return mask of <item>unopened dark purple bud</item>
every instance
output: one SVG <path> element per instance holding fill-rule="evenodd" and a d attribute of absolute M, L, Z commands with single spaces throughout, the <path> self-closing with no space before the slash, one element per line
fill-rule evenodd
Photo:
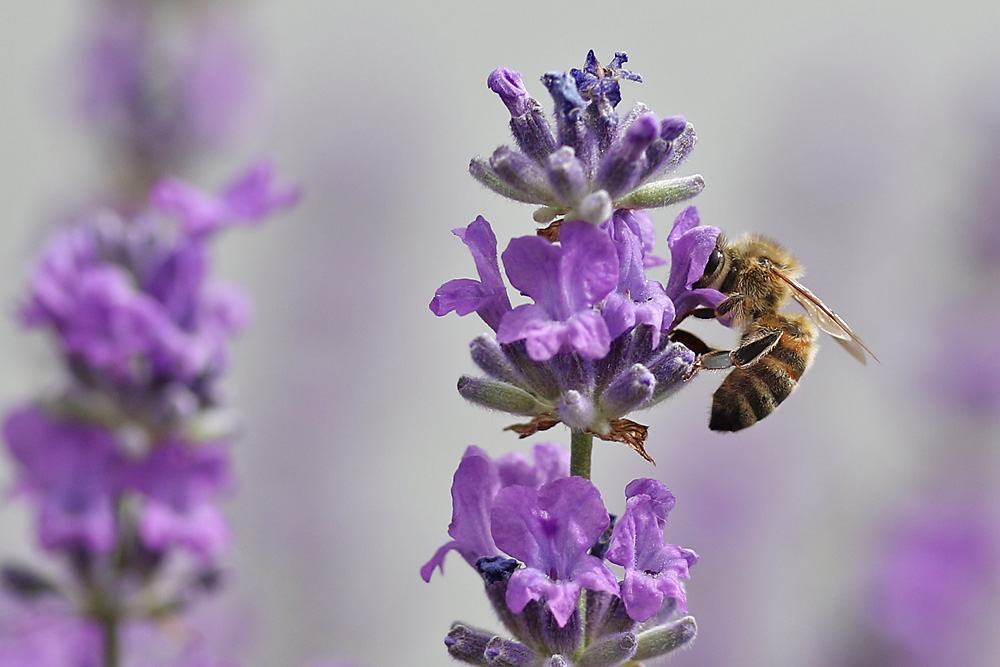
<path fill-rule="evenodd" d="M 520 563 L 516 559 L 511 559 L 501 555 L 479 557 L 474 566 L 483 578 L 486 583 L 493 584 L 508 581 L 511 574 L 520 567 Z"/>
<path fill-rule="evenodd" d="M 672 141 L 681 135 L 687 126 L 687 122 L 683 116 L 673 116 L 662 120 L 660 124 L 660 138 L 666 141 Z"/>
<path fill-rule="evenodd" d="M 455 658 L 469 664 L 485 666 L 490 665 L 484 654 L 487 646 L 494 635 L 477 630 L 461 624 L 455 624 L 445 638 L 444 642 L 450 655 Z"/>
<path fill-rule="evenodd" d="M 493 336 L 487 335 L 480 335 L 470 343 L 470 354 L 475 364 L 488 375 L 494 379 L 518 386 L 523 386 L 523 380 L 505 353 L 503 349 Z"/>
<path fill-rule="evenodd" d="M 611 636 L 589 646 L 575 663 L 576 667 L 617 667 L 629 660 L 635 655 L 638 644 L 636 637 L 631 631 Z"/>
<path fill-rule="evenodd" d="M 549 154 L 556 150 L 557 144 L 550 124 L 540 104 L 532 98 L 530 108 L 523 116 L 511 117 L 510 128 L 518 146 L 523 153 L 539 164 L 544 165 Z"/>
<path fill-rule="evenodd" d="M 638 646 L 633 659 L 639 661 L 664 655 L 688 643 L 695 638 L 697 631 L 697 625 L 693 616 L 686 616 L 672 623 L 645 631 L 637 635 Z"/>
<path fill-rule="evenodd" d="M 499 96 L 508 109 L 512 117 L 522 116 L 529 111 L 532 105 L 532 99 L 523 85 L 522 77 L 519 72 L 504 67 L 500 67 L 492 71 L 488 78 L 488 87 Z"/>
<path fill-rule="evenodd" d="M 636 363 L 625 372 L 615 378 L 601 395 L 599 400 L 601 412 L 606 417 L 617 418 L 637 409 L 652 398 L 657 382 L 656 378 L 644 365 Z"/>
<path fill-rule="evenodd" d="M 484 378 L 477 378 L 463 375 L 459 380 L 457 385 L 459 393 L 467 400 L 487 408 L 518 415 L 531 416 L 547 411 L 547 407 L 540 403 L 535 397 L 519 387 L 500 381 Z"/>
<path fill-rule="evenodd" d="M 648 112 L 640 116 L 630 125 L 621 142 L 610 151 L 601 161 L 595 181 L 595 186 L 607 190 L 613 200 L 635 186 L 644 167 L 644 150 L 659 136 L 659 125 L 654 115 Z"/>
<path fill-rule="evenodd" d="M 580 119 L 582 110 L 587 105 L 578 90 L 575 78 L 564 72 L 550 72 L 542 75 L 541 80 L 550 93 L 554 101 L 557 115 L 572 123 Z"/>
<path fill-rule="evenodd" d="M 576 205 L 587 193 L 589 186 L 583 165 L 577 158 L 573 149 L 568 146 L 563 146 L 549 156 L 547 173 L 551 189 L 560 204 L 568 208 Z"/>
<path fill-rule="evenodd" d="M 48 579 L 42 575 L 26 567 L 15 565 L 5 565 L 0 572 L 0 586 L 14 596 L 26 599 L 36 598 L 45 594 L 57 592 L 57 587 Z"/>
<path fill-rule="evenodd" d="M 491 639 L 484 652 L 489 665 L 500 667 L 537 667 L 543 659 L 526 646 L 516 641 L 496 636 Z"/>
<path fill-rule="evenodd" d="M 617 520 L 617 515 L 609 513 L 609 524 L 602 535 L 598 540 L 591 548 L 588 553 L 593 556 L 598 558 L 603 559 L 608 550 L 615 525 Z M 589 624 L 589 615 L 588 622 Z"/>
<path fill-rule="evenodd" d="M 539 165 L 524 155 L 514 151 L 507 147 L 500 147 L 494 152 L 489 161 L 489 165 L 504 184 L 516 191 L 525 194 L 533 203 L 546 204 L 557 204 L 549 189 L 548 180 Z"/>

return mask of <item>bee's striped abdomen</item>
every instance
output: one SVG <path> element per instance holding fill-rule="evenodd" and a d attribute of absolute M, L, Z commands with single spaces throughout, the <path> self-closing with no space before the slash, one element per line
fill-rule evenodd
<path fill-rule="evenodd" d="M 777 325 L 782 331 L 782 336 L 773 349 L 754 364 L 732 370 L 714 394 L 709 428 L 716 431 L 737 431 L 752 425 L 773 412 L 795 389 L 799 379 L 811 363 L 816 349 L 815 342 L 817 333 L 814 327 L 800 316 L 778 315 L 773 318 L 763 318 L 756 323 L 762 327 Z"/>

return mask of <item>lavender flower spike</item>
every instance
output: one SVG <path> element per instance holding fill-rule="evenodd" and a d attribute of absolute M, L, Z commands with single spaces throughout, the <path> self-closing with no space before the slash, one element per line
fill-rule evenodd
<path fill-rule="evenodd" d="M 519 73 L 502 67 L 490 74 L 488 86 L 500 96 L 511 115 L 510 125 L 519 153 L 504 147 L 489 160 L 477 156 L 470 162 L 470 173 L 483 185 L 515 201 L 542 205 L 535 215 L 536 222 L 548 222 L 561 216 L 568 220 L 583 220 L 593 223 L 605 222 L 613 210 L 661 207 L 693 197 L 705 187 L 701 176 L 667 178 L 686 158 L 696 142 L 693 128 L 677 116 L 660 121 L 640 103 L 621 121 L 615 109 L 621 101 L 620 80 L 641 81 L 641 77 L 623 67 L 628 57 L 621 52 L 607 65 L 601 65 L 591 50 L 583 69 L 546 73 L 541 79 L 555 102 L 555 130 L 524 87 Z"/>

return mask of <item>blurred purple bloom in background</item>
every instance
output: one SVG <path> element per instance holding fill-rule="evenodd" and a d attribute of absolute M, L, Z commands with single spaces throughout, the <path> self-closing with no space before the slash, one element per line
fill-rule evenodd
<path fill-rule="evenodd" d="M 106 143 L 125 159 L 124 169 L 137 170 L 135 188 L 140 191 L 154 176 L 180 169 L 205 152 L 233 137 L 248 111 L 253 85 L 249 57 L 229 18 L 209 4 L 189 10 L 192 15 L 184 20 L 172 20 L 170 3 L 135 0 L 110 0 L 98 13 L 80 58 L 80 109 L 87 122 L 104 137 Z"/>

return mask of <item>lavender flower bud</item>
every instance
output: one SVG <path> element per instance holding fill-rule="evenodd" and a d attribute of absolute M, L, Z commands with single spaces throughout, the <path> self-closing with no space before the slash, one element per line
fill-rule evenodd
<path fill-rule="evenodd" d="M 629 631 L 617 635 L 613 635 L 597 643 L 591 645 L 585 650 L 576 663 L 577 667 L 617 667 L 629 660 L 635 655 L 638 643 L 635 635 Z"/>
<path fill-rule="evenodd" d="M 489 161 L 477 155 L 470 162 L 469 171 L 475 180 L 485 187 L 506 198 L 525 203 L 538 203 L 529 194 L 513 188 L 506 184 L 497 174 L 490 165 Z"/>
<path fill-rule="evenodd" d="M 543 659 L 525 645 L 515 641 L 496 636 L 491 639 L 484 652 L 484 656 L 487 660 L 487 664 L 498 667 L 539 667 Z"/>
<path fill-rule="evenodd" d="M 687 122 L 683 116 L 674 116 L 662 120 L 660 124 L 660 138 L 665 141 L 670 142 L 682 135 L 688 126 Z"/>
<path fill-rule="evenodd" d="M 628 614 L 623 601 L 620 596 L 603 593 L 591 592 L 587 598 L 586 622 L 587 626 L 587 636 L 596 639 L 633 630 L 637 624 Z"/>
<path fill-rule="evenodd" d="M 549 188 L 547 178 L 537 164 L 527 157 L 503 145 L 495 150 L 489 161 L 490 166 L 501 181 L 509 187 L 522 193 L 531 198 L 532 203 L 545 204 L 555 204 Z"/>
<path fill-rule="evenodd" d="M 481 406 L 513 414 L 529 416 L 545 412 L 548 408 L 540 402 L 532 395 L 520 388 L 504 382 L 482 378 L 476 378 L 468 376 L 462 376 L 458 382 L 458 392 L 466 399 Z"/>
<path fill-rule="evenodd" d="M 566 73 L 554 71 L 542 75 L 541 80 L 552 96 L 556 104 L 556 113 L 558 118 L 568 123 L 574 123 L 580 120 L 582 110 L 586 107 L 586 102 L 580 94 L 574 78 Z"/>
<path fill-rule="evenodd" d="M 489 88 L 499 95 L 511 114 L 510 129 L 520 149 L 528 156 L 540 164 L 544 164 L 546 157 L 556 149 L 556 143 L 550 125 L 540 105 L 529 95 L 524 87 L 520 73 L 506 68 L 498 68 L 492 72 L 488 80 Z"/>
<path fill-rule="evenodd" d="M 624 373 L 615 378 L 601 395 L 600 400 L 601 413 L 608 417 L 615 418 L 620 417 L 638 408 L 652 397 L 657 383 L 656 379 L 648 369 L 638 362 Z"/>
<path fill-rule="evenodd" d="M 681 386 L 694 361 L 695 356 L 693 352 L 679 343 L 670 343 L 658 357 L 650 362 L 648 366 L 656 381 L 652 397 L 653 402 L 657 402 L 668 397 Z"/>
<path fill-rule="evenodd" d="M 513 117 L 521 116 L 528 112 L 531 106 L 532 99 L 523 85 L 521 73 L 507 68 L 501 67 L 492 71 L 488 78 L 488 87 L 499 96 Z"/>
<path fill-rule="evenodd" d="M 492 635 L 455 623 L 445 638 L 444 642 L 450 655 L 455 658 L 469 664 L 487 666 L 491 664 L 484 655 L 487 646 L 493 637 Z"/>
<path fill-rule="evenodd" d="M 588 184 L 583 165 L 576 157 L 574 150 L 568 146 L 562 146 L 548 157 L 548 174 L 549 183 L 553 193 L 561 205 L 571 208 L 587 194 Z"/>
<path fill-rule="evenodd" d="M 601 162 L 595 182 L 595 187 L 606 189 L 613 199 L 631 189 L 637 182 L 644 165 L 643 161 L 645 149 L 657 138 L 661 130 L 653 113 L 648 113 L 639 116 L 626 132 L 623 140 L 610 151 Z"/>
<path fill-rule="evenodd" d="M 638 647 L 634 657 L 636 661 L 662 656 L 690 642 L 697 634 L 697 624 L 693 616 L 685 616 L 670 624 L 654 628 L 637 635 Z"/>
<path fill-rule="evenodd" d="M 16 565 L 4 565 L 0 571 L 0 587 L 18 597 L 26 599 L 36 598 L 42 595 L 57 592 L 57 588 L 54 583 L 36 572 L 25 567 Z"/>
<path fill-rule="evenodd" d="M 690 199 L 700 193 L 705 188 L 705 182 L 701 174 L 679 178 L 647 183 L 636 188 L 614 203 L 617 208 L 651 208 L 664 207 Z"/>
<path fill-rule="evenodd" d="M 488 375 L 494 379 L 518 386 L 523 385 L 523 380 L 506 355 L 494 336 L 480 335 L 470 343 L 470 354 L 475 364 Z"/>

